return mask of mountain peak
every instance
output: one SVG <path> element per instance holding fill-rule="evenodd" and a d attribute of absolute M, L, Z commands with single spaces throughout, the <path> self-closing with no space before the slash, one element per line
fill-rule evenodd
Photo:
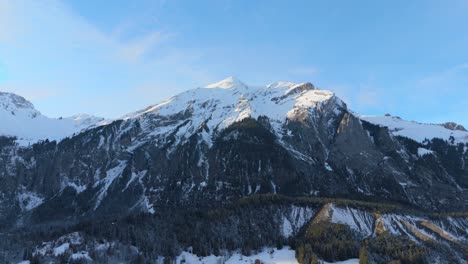
<path fill-rule="evenodd" d="M 33 118 L 41 114 L 40 113 L 40 112 L 35 109 L 34 105 L 23 97 L 13 93 L 5 92 L 0 92 L 0 110 L 4 110 L 12 115 L 16 115 L 18 112 L 22 112 L 26 113 L 29 117 Z"/>
<path fill-rule="evenodd" d="M 74 116 L 67 118 L 50 118 L 41 114 L 38 110 L 35 109 L 34 105 L 23 97 L 13 93 L 4 92 L 0 92 L 0 119 L 2 123 L 0 127 L 0 136 L 16 137 L 19 144 L 26 146 L 39 140 L 60 140 L 75 133 L 94 126 L 105 124 L 106 119 L 92 116 L 83 114 Z"/>
<path fill-rule="evenodd" d="M 229 89 L 241 87 L 247 87 L 243 82 L 236 78 L 231 76 L 220 81 L 209 85 L 204 88 L 218 88 Z"/>

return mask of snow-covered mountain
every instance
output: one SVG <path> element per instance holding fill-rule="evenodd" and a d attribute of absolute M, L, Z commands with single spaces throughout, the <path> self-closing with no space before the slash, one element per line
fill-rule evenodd
<path fill-rule="evenodd" d="M 286 131 L 284 125 L 289 121 L 299 121 L 305 119 L 314 108 L 319 108 L 327 102 L 331 102 L 335 108 L 331 110 L 338 113 L 340 108 L 346 108 L 345 104 L 330 91 L 316 89 L 311 83 L 302 83 L 279 82 L 261 86 L 249 86 L 234 78 L 230 77 L 219 82 L 200 88 L 187 91 L 146 109 L 123 117 L 125 121 L 137 121 L 141 124 L 143 139 L 139 142 L 151 139 L 161 139 L 164 143 L 169 136 L 174 136 L 176 142 L 182 143 L 201 130 L 204 142 L 211 146 L 213 136 L 236 123 L 248 119 L 257 119 L 262 116 L 268 118 L 273 132 L 280 137 L 292 131 Z"/>
<path fill-rule="evenodd" d="M 200 126 L 205 125 L 210 137 L 214 133 L 246 118 L 256 119 L 261 116 L 268 117 L 276 134 L 280 135 L 287 131 L 282 131 L 283 124 L 288 121 L 298 120 L 305 117 L 308 111 L 323 102 L 332 99 L 336 101 L 336 107 L 346 107 L 344 103 L 330 91 L 318 89 L 309 83 L 278 82 L 262 86 L 249 86 L 234 77 L 230 77 L 221 81 L 199 88 L 187 91 L 146 109 L 123 116 L 122 120 L 142 120 L 145 124 L 147 132 L 151 137 L 162 137 L 181 123 L 176 123 L 153 130 L 154 126 L 159 124 L 160 118 L 171 116 L 187 111 L 192 112 L 190 121 L 183 126 L 178 128 L 178 137 L 187 138 L 197 130 Z M 52 140 L 59 140 L 89 128 L 110 123 L 110 120 L 86 114 L 82 114 L 61 118 L 50 118 L 43 115 L 34 108 L 33 104 L 22 97 L 12 93 L 0 92 L 0 119 L 3 124 L 0 128 L 0 135 L 17 137 L 19 142 L 28 144 L 47 139 Z M 436 124 L 426 124 L 413 121 L 408 121 L 388 115 L 380 116 L 359 115 L 359 119 L 381 126 L 389 128 L 393 135 L 406 137 L 422 142 L 426 139 L 440 138 L 447 141 L 453 137 L 454 143 L 461 142 L 468 142 L 468 132 L 461 126 L 454 123 Z M 205 137 L 206 142 L 210 141 L 209 137 Z"/>
<path fill-rule="evenodd" d="M 468 184 L 463 176 L 467 169 L 463 166 L 467 153 L 468 132 L 444 126 L 416 123 L 389 116 L 379 117 L 356 115 L 333 92 L 319 89 L 310 83 L 278 82 L 262 86 L 250 86 L 235 78 L 231 77 L 205 87 L 189 90 L 143 110 L 129 114 L 108 124 L 100 118 L 85 115 L 53 120 L 40 114 L 29 101 L 15 94 L 1 93 L 0 115 L 3 124 L 0 130 L 0 134 L 15 136 L 27 142 L 43 139 L 60 139 L 77 133 L 77 137 L 61 142 L 53 155 L 63 154 L 53 162 L 68 158 L 59 165 L 49 164 L 55 171 L 40 170 L 41 177 L 55 177 L 50 185 L 41 180 L 29 190 L 22 187 L 18 197 L 33 197 L 32 201 L 38 201 L 38 197 L 47 196 L 71 187 L 80 194 L 86 190 L 95 192 L 91 205 L 96 210 L 105 202 L 115 184 L 124 181 L 126 190 L 132 186 L 140 186 L 144 190 L 132 206 L 151 212 L 155 202 L 162 196 L 177 194 L 177 202 L 205 201 L 206 196 L 219 201 L 225 196 L 239 197 L 259 193 L 275 193 L 358 196 L 379 196 L 383 199 L 400 200 L 426 207 L 439 207 L 449 201 L 431 196 L 430 192 L 420 193 L 428 175 L 457 191 L 442 196 L 455 195 L 460 203 Z M 453 154 L 432 141 L 439 139 L 453 149 Z M 440 171 L 435 171 L 429 157 L 439 160 Z M 444 157 L 450 154 L 461 162 L 448 162 Z M 17 166 L 11 163 L 4 175 L 12 173 Z M 27 177 L 38 178 L 37 171 L 31 169 Z M 163 187 L 181 189 L 169 194 Z M 411 146 L 399 136 L 414 140 Z M 19 159 L 25 167 L 30 168 L 27 160 Z M 175 173 L 179 174 L 175 183 L 170 176 Z M 374 182 L 389 181 L 382 187 Z M 417 166 L 429 166 L 423 169 Z"/>
<path fill-rule="evenodd" d="M 106 119 L 83 114 L 64 118 L 50 118 L 41 114 L 34 106 L 31 102 L 20 96 L 12 93 L 0 92 L 0 120 L 2 124 L 0 127 L 0 135 L 16 137 L 21 145 L 28 145 L 37 141 L 46 139 L 53 140 L 60 140 L 88 128 L 105 123 Z"/>
<path fill-rule="evenodd" d="M 464 143 L 468 142 L 468 132 L 458 128 L 461 126 L 456 124 L 451 126 L 447 125 L 449 123 L 443 124 L 426 124 L 413 121 L 402 120 L 401 118 L 388 115 L 382 116 L 378 116 L 360 115 L 361 119 L 380 126 L 388 127 L 393 135 L 407 137 L 415 140 L 418 142 L 422 142 L 436 138 L 438 138 L 456 143 Z"/>
<path fill-rule="evenodd" d="M 310 239 L 300 231 L 303 226 L 324 222 L 347 225 L 360 239 L 373 239 L 381 234 L 375 230 L 387 230 L 391 236 L 403 236 L 411 240 L 411 247 L 423 241 L 437 241 L 441 245 L 466 243 L 466 218 L 431 220 L 428 212 L 467 212 L 468 204 L 468 132 L 455 124 L 432 125 L 406 121 L 391 116 L 373 117 L 355 114 L 333 92 L 319 89 L 309 83 L 279 82 L 262 86 L 251 86 L 231 77 L 214 84 L 184 92 L 160 103 L 99 126 L 101 119 L 83 115 L 60 119 L 51 119 L 41 115 L 26 99 L 2 92 L 0 110 L 0 134 L 16 136 L 27 140 L 60 139 L 55 142 L 39 141 L 31 147 L 20 147 L 17 140 L 0 136 L 0 228 L 27 228 L 72 225 L 81 221 L 107 221 L 114 218 L 133 217 L 146 224 L 134 224 L 132 220 L 90 227 L 88 222 L 76 228 L 102 233 L 81 246 L 59 239 L 40 253 L 45 258 L 55 258 L 55 250 L 86 256 L 97 259 L 103 252 L 94 250 L 94 246 L 108 243 L 96 237 L 128 239 L 128 245 L 138 244 L 147 256 L 154 257 L 158 254 L 175 254 L 190 246 L 197 253 L 206 254 L 247 246 L 257 248 L 285 242 L 287 238 Z M 327 204 L 330 197 L 356 200 L 350 208 Z M 403 215 L 402 210 L 408 206 L 419 211 L 413 216 Z M 368 202 L 395 203 L 403 206 L 386 205 L 377 210 L 376 204 Z M 115 253 L 126 246 L 114 243 Z M 442 250 L 435 255 L 448 256 L 450 251 Z M 60 247 L 68 242 L 70 249 Z M 346 257 L 354 258 L 358 255 L 353 253 Z"/>
<path fill-rule="evenodd" d="M 124 120 L 138 119 L 143 122 L 143 126 L 151 136 L 161 137 L 177 127 L 177 138 L 187 138 L 204 125 L 209 136 L 226 128 L 235 123 L 247 118 L 256 118 L 263 116 L 268 118 L 276 135 L 282 135 L 291 131 L 284 131 L 284 123 L 304 119 L 313 108 L 319 107 L 321 103 L 331 100 L 335 102 L 336 111 L 347 106 L 331 91 L 318 89 L 310 83 L 277 82 L 263 86 L 250 86 L 233 77 L 229 77 L 221 81 L 199 88 L 182 93 L 158 104 L 151 106 L 144 110 L 124 116 Z M 357 115 L 362 120 L 384 127 L 388 127 L 391 133 L 396 136 L 404 136 L 420 142 L 437 138 L 445 140 L 451 140 L 455 143 L 468 143 L 468 132 L 459 125 L 452 123 L 440 124 L 426 124 L 413 121 L 407 121 L 400 118 L 387 115 L 381 116 Z M 174 116 L 184 112 L 191 112 L 191 119 L 180 127 L 183 122 L 173 123 L 167 126 L 161 126 L 160 121 L 166 117 Z M 209 143 L 209 137 L 203 138 Z M 154 130 L 155 125 L 159 128 Z"/>

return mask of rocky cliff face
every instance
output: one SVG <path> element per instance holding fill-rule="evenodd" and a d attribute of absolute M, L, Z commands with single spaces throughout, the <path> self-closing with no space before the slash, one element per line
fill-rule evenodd
<path fill-rule="evenodd" d="M 445 122 L 447 123 L 443 123 L 442 126 L 448 129 L 453 130 L 467 131 L 464 126 L 461 125 L 454 122 Z"/>

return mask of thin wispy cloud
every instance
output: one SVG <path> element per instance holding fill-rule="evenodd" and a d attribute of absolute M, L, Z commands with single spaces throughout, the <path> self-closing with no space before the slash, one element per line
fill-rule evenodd
<path fill-rule="evenodd" d="M 391 97 L 386 96 L 383 90 L 370 83 L 363 83 L 356 85 L 334 85 L 324 88 L 332 91 L 343 100 L 346 102 L 351 109 L 356 110 L 355 108 L 359 107 L 359 109 L 371 108 L 388 104 L 391 99 Z M 384 102 L 382 98 L 386 97 L 388 101 Z"/>
<path fill-rule="evenodd" d="M 374 90 L 370 90 L 372 91 L 360 91 L 357 96 L 357 103 L 362 105 L 365 106 L 377 106 L 380 102 L 380 98 L 378 92 Z"/>
<path fill-rule="evenodd" d="M 146 107 L 142 103 L 155 103 L 182 89 L 168 91 L 161 87 L 174 87 L 169 78 L 178 81 L 172 74 L 176 73 L 188 80 L 206 80 L 206 73 L 199 67 L 192 66 L 201 56 L 197 53 L 178 49 L 169 45 L 177 33 L 160 30 L 154 27 L 145 31 L 139 30 L 137 35 L 134 30 L 138 25 L 131 23 L 118 23 L 114 30 L 104 31 L 83 17 L 77 14 L 64 2 L 57 0 L 33 1 L 20 0 L 16 1 L 0 0 L 0 41 L 0 61 L 9 72 L 8 81 L 0 84 L 0 90 L 6 90 L 20 94 L 37 101 L 45 112 L 57 111 L 59 106 L 50 103 L 57 93 L 48 91 L 62 90 L 66 100 L 70 100 L 75 108 L 84 107 L 78 100 L 91 101 L 90 97 L 112 93 L 121 96 L 123 102 L 130 90 L 141 85 L 159 87 L 159 96 L 154 97 L 151 102 L 144 99 L 127 104 L 128 111 L 137 110 L 134 108 Z M 102 105 L 97 102 L 92 108 L 73 110 L 80 112 L 89 111 L 103 115 L 119 116 L 110 107 L 102 111 Z M 70 108 L 66 114 L 73 114 Z"/>
<path fill-rule="evenodd" d="M 455 80 L 459 81 L 459 78 L 464 78 L 468 73 L 468 63 L 464 63 L 449 68 L 447 69 L 441 70 L 430 75 L 422 77 L 419 81 L 418 79 L 418 83 L 422 89 L 424 87 L 429 88 L 450 83 Z M 451 87 L 445 87 L 446 89 Z"/>
<path fill-rule="evenodd" d="M 145 55 L 149 53 L 160 43 L 164 41 L 169 39 L 173 34 L 166 33 L 162 32 L 151 32 L 147 34 L 138 38 L 125 43 L 121 43 L 118 52 L 121 57 L 131 62 L 134 62 L 141 59 Z"/>
<path fill-rule="evenodd" d="M 10 39 L 23 47 L 28 46 L 33 46 L 50 50 L 58 48 L 55 52 L 64 53 L 76 53 L 83 56 L 90 55 L 91 59 L 96 56 L 106 56 L 115 54 L 117 58 L 122 58 L 133 62 L 149 52 L 162 42 L 170 38 L 174 34 L 158 31 L 147 32 L 132 39 L 126 40 L 122 38 L 122 32 L 118 34 L 114 32 L 107 33 L 100 30 L 82 17 L 74 13 L 65 5 L 60 1 L 55 0 L 37 1 L 22 1 L 24 0 L 12 1 L 3 0 L 0 16 L 2 23 L 0 34 L 0 38 Z M 125 28 L 119 28 L 120 32 L 126 30 Z"/>
<path fill-rule="evenodd" d="M 53 85 L 49 84 L 45 86 L 41 84 L 34 87 L 31 87 L 29 84 L 25 83 L 22 84 L 17 82 L 12 84 L 7 81 L 0 85 L 0 91 L 16 93 L 29 100 L 35 102 L 40 102 L 49 98 L 62 96 L 66 94 L 66 90 L 55 87 Z"/>

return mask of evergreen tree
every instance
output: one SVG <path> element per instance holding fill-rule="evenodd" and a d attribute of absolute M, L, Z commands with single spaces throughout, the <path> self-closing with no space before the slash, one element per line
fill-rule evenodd
<path fill-rule="evenodd" d="M 311 262 L 311 264 L 319 264 L 317 256 L 314 254 L 313 254 Z"/>
<path fill-rule="evenodd" d="M 297 259 L 299 263 L 304 263 L 304 246 L 305 245 L 301 244 L 297 247 L 296 252 L 296 259 Z"/>
<path fill-rule="evenodd" d="M 368 254 L 367 250 L 366 245 L 363 245 L 360 250 L 359 255 L 359 264 L 367 264 L 369 263 L 368 258 Z"/>

